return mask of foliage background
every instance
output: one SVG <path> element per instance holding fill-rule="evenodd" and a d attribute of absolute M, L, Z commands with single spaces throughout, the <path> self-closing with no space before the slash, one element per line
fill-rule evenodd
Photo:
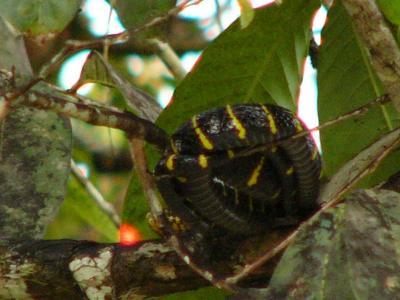
<path fill-rule="evenodd" d="M 313 15 L 321 3 L 316 0 L 290 0 L 279 6 L 262 7 L 254 12 L 254 20 L 249 10 L 241 15 L 247 19 L 235 22 L 212 42 L 204 36 L 204 30 L 194 21 L 176 17 L 148 31 L 135 35 L 129 43 L 115 46 L 110 50 L 100 48 L 119 73 L 136 85 L 155 96 L 165 84 L 176 87 L 172 103 L 161 115 L 156 123 L 170 133 L 174 131 L 180 123 L 192 115 L 209 108 L 230 103 L 265 102 L 275 103 L 296 110 L 304 63 L 311 35 L 310 26 Z M 349 18 L 340 1 L 336 1 L 328 13 L 328 22 L 323 29 L 318 68 L 318 112 L 321 124 L 370 101 L 383 94 L 381 84 L 374 73 L 362 44 L 354 31 Z M 147 208 L 135 176 L 131 171 L 127 144 L 122 134 L 118 131 L 90 126 L 74 120 L 73 125 L 74 141 L 73 158 L 85 166 L 92 181 L 123 216 L 123 222 L 135 225 L 140 231 L 143 238 L 155 237 L 155 233 L 150 230 L 145 219 Z M 40 6 L 32 6 L 29 1 L 21 0 L 13 2 L 8 0 L 3 3 L 2 17 L 17 21 L 12 24 L 27 33 L 26 42 L 33 66 L 36 71 L 53 55 L 60 49 L 66 39 L 86 39 L 94 37 L 88 27 L 89 21 L 83 13 L 74 14 L 79 1 L 73 1 L 66 8 L 54 1 L 43 2 Z M 346 162 L 383 134 L 398 126 L 399 118 L 390 104 L 371 109 L 366 115 L 340 123 L 321 132 L 322 151 L 324 163 L 324 177 L 329 178 Z M 68 193 L 57 217 L 48 228 L 46 237 L 50 239 L 70 238 L 112 242 L 118 241 L 118 228 L 102 213 L 72 176 L 68 181 Z M 147 40 L 155 37 L 165 40 L 181 55 L 187 52 L 205 49 L 201 59 L 181 83 L 172 76 L 158 58 L 154 48 Z M 175 1 L 118 1 L 115 6 L 126 28 L 138 27 L 173 7 Z M 96 85 L 89 91 L 89 96 L 100 102 L 130 110 L 117 89 Z M 362 186 L 370 187 L 386 178 L 398 169 L 399 153 L 399 149 L 388 157 L 376 172 L 363 181 Z M 57 21 L 51 17 L 53 8 L 64 12 Z M 148 153 L 152 164 L 159 156 L 149 147 Z M 19 15 L 8 14 L 12 9 L 12 5 L 20 5 Z M 57 36 L 54 40 L 45 36 L 49 31 Z M 208 22 L 217 24 L 218 20 L 212 17 Z M 52 81 L 57 82 L 57 75 L 53 76 Z M 216 298 L 222 296 L 211 291 Z"/>

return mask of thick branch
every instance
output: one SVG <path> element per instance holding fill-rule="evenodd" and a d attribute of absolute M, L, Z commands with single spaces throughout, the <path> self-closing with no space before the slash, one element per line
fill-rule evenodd
<path fill-rule="evenodd" d="M 11 240 L 0 240 L 0 299 L 82 299 L 86 296 L 90 299 L 139 299 L 167 294 L 180 291 L 194 289 L 210 284 L 194 272 L 176 255 L 175 251 L 159 240 L 142 242 L 130 247 L 117 244 L 103 244 L 86 241 L 62 240 L 27 240 L 23 241 Z M 268 266 L 269 270 L 264 269 L 264 279 L 270 276 L 272 267 Z"/>
<path fill-rule="evenodd" d="M 372 64 L 387 93 L 391 96 L 393 102 L 397 110 L 400 111 L 400 52 L 396 42 L 376 4 L 374 0 L 343 0 L 343 4 L 352 18 L 356 30 L 359 34 L 366 47 L 371 59 Z"/>

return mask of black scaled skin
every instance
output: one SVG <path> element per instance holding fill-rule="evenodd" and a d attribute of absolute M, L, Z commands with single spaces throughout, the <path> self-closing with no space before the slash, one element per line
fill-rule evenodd
<path fill-rule="evenodd" d="M 300 120 L 288 110 L 275 105 L 265 104 L 239 104 L 211 110 L 195 116 L 186 122 L 172 135 L 170 145 L 155 169 L 159 190 L 174 214 L 181 217 L 189 226 L 197 226 L 207 224 L 223 228 L 232 233 L 243 234 L 258 232 L 266 228 L 290 224 L 313 211 L 317 206 L 316 201 L 318 194 L 321 162 L 319 154 L 312 138 L 308 135 L 295 139 L 288 139 L 279 143 L 276 142 L 291 136 L 306 129 Z M 249 155 L 242 155 L 252 148 L 276 143 L 267 150 L 258 150 Z"/>

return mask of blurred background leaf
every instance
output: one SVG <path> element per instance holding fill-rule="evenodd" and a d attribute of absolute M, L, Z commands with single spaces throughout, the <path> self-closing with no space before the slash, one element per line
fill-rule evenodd
<path fill-rule="evenodd" d="M 70 0 L 66 1 L 50 0 L 34 1 L 36 0 L 2 0 L 0 3 L 0 15 L 10 23 L 18 30 L 22 33 L 33 36 L 44 34 L 57 34 L 62 31 L 75 16 L 81 4 L 82 0 Z"/>

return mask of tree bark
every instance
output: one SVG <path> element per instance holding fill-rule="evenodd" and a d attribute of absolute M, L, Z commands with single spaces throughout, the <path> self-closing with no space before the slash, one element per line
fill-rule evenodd
<path fill-rule="evenodd" d="M 104 244 L 87 241 L 65 240 L 0 240 L 0 299 L 139 299 L 163 295 L 170 293 L 196 289 L 210 284 L 194 272 L 176 255 L 175 251 L 161 240 L 144 241 L 131 246 L 126 246 L 119 244 Z M 250 282 L 266 282 L 274 269 L 269 263 L 258 274 L 254 274 Z"/>
<path fill-rule="evenodd" d="M 71 156 L 71 130 L 69 120 L 53 113 L 48 113 L 23 107 L 12 108 L 4 118 L 0 118 L 0 233 L 2 238 L 42 238 L 47 226 L 54 218 L 64 198 L 65 194 Z M 23 75 L 30 78 L 33 74 L 23 41 L 23 37 L 12 30 L 11 26 L 0 18 L 0 70 L 14 70 L 20 79 Z M 9 82 L 3 73 L 0 77 L 0 106 L 4 103 L 8 92 L 12 92 Z M 51 180 L 51 185 L 47 183 Z"/>
<path fill-rule="evenodd" d="M 375 71 L 382 83 L 386 91 L 391 97 L 397 111 L 400 111 L 400 52 L 396 41 L 386 23 L 374 0 L 343 0 L 342 2 L 348 13 L 352 18 L 353 24 L 361 39 L 371 60 L 372 65 Z"/>

